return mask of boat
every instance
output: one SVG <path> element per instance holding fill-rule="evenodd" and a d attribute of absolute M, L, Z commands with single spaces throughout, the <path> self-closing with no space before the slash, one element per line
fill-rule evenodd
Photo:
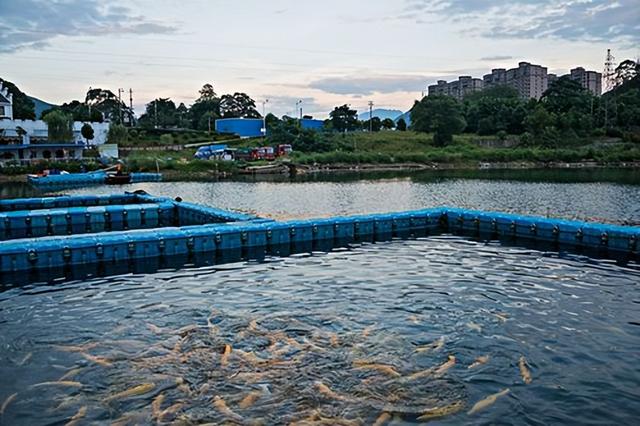
<path fill-rule="evenodd" d="M 63 172 L 52 174 L 51 173 L 34 175 L 34 174 L 27 175 L 27 179 L 30 184 L 40 187 L 48 186 L 53 187 L 59 187 L 78 186 L 108 184 L 113 185 L 119 185 L 132 183 L 151 182 L 157 182 L 162 181 L 162 173 L 126 173 L 108 172 L 109 169 L 83 173 L 73 173 Z"/>

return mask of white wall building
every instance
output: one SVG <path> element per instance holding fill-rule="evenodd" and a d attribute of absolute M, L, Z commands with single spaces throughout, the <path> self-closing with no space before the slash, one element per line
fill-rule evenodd
<path fill-rule="evenodd" d="M 13 120 L 12 98 L 12 94 L 9 93 L 7 88 L 3 87 L 3 83 L 0 81 L 0 120 L 5 119 Z"/>
<path fill-rule="evenodd" d="M 20 120 L 0 119 L 0 137 L 11 138 L 15 138 L 19 137 L 19 128 L 23 129 L 26 133 L 22 138 L 22 143 L 27 144 L 38 141 L 45 141 L 48 137 L 48 128 L 46 123 L 41 120 Z M 106 143 L 110 122 L 105 122 L 101 123 L 95 122 L 90 123 L 94 131 L 94 139 L 89 141 L 89 145 L 101 145 Z M 73 143 L 85 143 L 85 139 L 81 136 L 81 129 L 84 123 L 77 121 L 73 123 Z M 53 143 L 60 141 L 49 141 Z"/>

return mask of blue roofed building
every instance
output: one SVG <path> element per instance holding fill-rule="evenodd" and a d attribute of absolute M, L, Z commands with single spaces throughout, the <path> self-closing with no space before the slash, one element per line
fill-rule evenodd
<path fill-rule="evenodd" d="M 215 128 L 216 132 L 221 133 L 233 134 L 243 138 L 259 137 L 263 135 L 263 127 L 264 121 L 261 119 L 237 118 L 230 118 L 226 119 L 219 119 L 215 121 Z"/>
<path fill-rule="evenodd" d="M 324 127 L 324 122 L 323 120 L 311 119 L 306 119 L 304 118 L 300 120 L 300 124 L 301 128 L 305 129 L 314 130 L 322 130 Z"/>

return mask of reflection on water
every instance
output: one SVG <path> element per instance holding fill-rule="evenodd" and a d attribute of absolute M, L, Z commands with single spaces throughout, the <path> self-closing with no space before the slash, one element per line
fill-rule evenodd
<path fill-rule="evenodd" d="M 630 424 L 640 413 L 637 391 L 640 375 L 636 362 L 640 338 L 638 319 L 640 268 L 637 264 L 618 265 L 614 262 L 471 241 L 459 236 L 366 244 L 330 252 L 190 268 L 8 288 L 0 293 L 1 401 L 6 401 L 2 424 L 63 424 L 75 416 L 100 423 L 139 424 L 176 421 L 180 424 L 278 424 L 307 420 L 307 424 L 372 424 L 387 412 L 390 424 L 409 424 L 425 413 L 446 425 L 471 422 L 530 423 Z M 476 403 L 502 391 L 492 404 L 470 414 Z"/>

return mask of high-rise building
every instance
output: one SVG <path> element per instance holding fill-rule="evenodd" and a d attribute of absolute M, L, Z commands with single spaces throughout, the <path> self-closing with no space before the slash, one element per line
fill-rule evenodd
<path fill-rule="evenodd" d="M 521 97 L 539 99 L 546 90 L 548 86 L 547 68 L 525 62 L 520 62 L 517 68 L 513 68 L 508 70 L 502 69 L 494 69 L 491 74 L 487 74 L 483 78 L 485 88 L 500 85 L 507 85 L 516 89 Z"/>
<path fill-rule="evenodd" d="M 602 74 L 595 71 L 588 71 L 581 67 L 578 67 L 571 70 L 569 76 L 571 79 L 580 83 L 582 87 L 590 91 L 593 95 L 600 96 L 602 93 Z"/>
<path fill-rule="evenodd" d="M 447 82 L 443 80 L 439 80 L 436 85 L 428 86 L 428 96 L 439 95 L 445 95 L 453 97 L 460 101 L 464 99 L 468 94 L 482 90 L 484 86 L 482 79 L 473 78 L 470 76 L 460 76 L 459 79 L 451 82 Z"/>

